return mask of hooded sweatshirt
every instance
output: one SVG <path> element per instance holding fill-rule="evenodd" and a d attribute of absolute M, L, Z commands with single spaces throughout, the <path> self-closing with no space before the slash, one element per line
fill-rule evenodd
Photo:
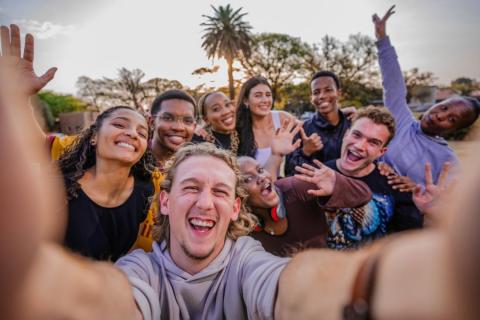
<path fill-rule="evenodd" d="M 152 252 L 146 253 L 142 250 L 137 250 L 118 260 L 116 264 L 127 276 L 132 286 L 136 302 L 145 320 L 156 319 L 273 319 L 277 288 L 279 276 L 289 259 L 276 257 L 265 251 L 259 242 L 249 237 L 241 237 L 236 241 L 227 238 L 224 247 L 220 253 L 207 267 L 196 274 L 192 275 L 179 268 L 173 261 L 168 251 L 165 241 L 160 244 L 154 243 Z"/>

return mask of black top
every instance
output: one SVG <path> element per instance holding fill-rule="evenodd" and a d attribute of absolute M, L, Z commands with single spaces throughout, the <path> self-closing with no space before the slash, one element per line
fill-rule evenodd
<path fill-rule="evenodd" d="M 72 250 L 85 256 L 93 258 L 97 260 L 108 260 L 115 261 L 123 255 L 126 254 L 136 241 L 140 225 L 146 217 L 150 202 L 150 198 L 154 192 L 153 185 L 149 182 L 138 181 L 136 179 L 133 191 L 129 197 L 124 203 L 117 207 L 111 208 L 106 208 L 99 205 L 90 199 L 80 187 L 77 198 L 69 201 L 68 206 L 69 207 L 67 229 L 65 239 L 65 245 Z"/>
<path fill-rule="evenodd" d="M 230 133 L 224 134 L 226 133 L 221 133 L 213 130 L 211 131 L 215 139 L 215 140 L 214 144 L 218 147 L 222 149 L 229 150 L 231 150 L 231 135 Z M 192 139 L 192 142 L 197 143 L 206 142 L 206 141 L 203 137 L 196 134 L 195 133 Z"/>
<path fill-rule="evenodd" d="M 314 159 L 324 162 L 332 159 L 336 159 L 340 157 L 343 137 L 350 126 L 350 122 L 341 111 L 338 111 L 340 120 L 338 124 L 334 126 L 327 121 L 321 114 L 317 112 L 308 120 L 303 124 L 303 128 L 307 136 L 317 133 L 320 137 L 323 144 L 323 148 L 309 156 L 305 155 L 302 150 L 303 145 L 287 156 L 285 170 L 287 176 L 295 174 L 295 166 L 300 166 L 304 163 L 312 164 Z M 300 138 L 299 134 L 296 138 Z"/>
<path fill-rule="evenodd" d="M 355 247 L 366 242 L 382 237 L 389 233 L 399 231 L 410 229 L 419 228 L 423 227 L 423 216 L 416 207 L 412 200 L 412 194 L 393 189 L 388 183 L 388 179 L 380 174 L 376 166 L 371 173 L 363 177 L 351 177 L 367 184 L 372 193 L 372 198 L 370 202 L 364 206 L 362 212 L 347 210 L 343 210 L 330 217 L 327 222 L 329 225 L 330 233 L 327 238 L 327 243 L 330 248 L 341 249 L 351 247 Z M 336 160 L 330 160 L 324 164 L 340 173 L 336 163 Z"/>

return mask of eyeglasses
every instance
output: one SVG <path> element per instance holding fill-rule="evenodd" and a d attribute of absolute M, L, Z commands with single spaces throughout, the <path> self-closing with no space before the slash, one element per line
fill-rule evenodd
<path fill-rule="evenodd" d="M 168 113 L 164 113 L 158 116 L 159 119 L 168 123 L 172 123 L 177 122 L 181 123 L 186 126 L 192 126 L 196 123 L 194 117 L 190 116 L 176 116 Z"/>

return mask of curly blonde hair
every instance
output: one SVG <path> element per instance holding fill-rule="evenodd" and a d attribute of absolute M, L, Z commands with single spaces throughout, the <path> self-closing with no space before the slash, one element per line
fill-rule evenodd
<path fill-rule="evenodd" d="M 223 161 L 231 168 L 235 175 L 235 197 L 239 197 L 241 201 L 241 208 L 237 220 L 230 222 L 227 232 L 227 236 L 233 240 L 250 233 L 253 229 L 257 222 L 256 217 L 250 212 L 249 207 L 245 204 L 248 194 L 243 186 L 242 175 L 234 155 L 230 151 L 217 148 L 212 143 L 207 143 L 193 144 L 189 143 L 182 146 L 166 164 L 166 176 L 161 185 L 161 190 L 170 192 L 177 169 L 182 162 L 191 157 L 206 156 L 214 157 Z M 167 215 L 161 214 L 159 209 L 153 231 L 153 239 L 159 242 L 164 240 L 169 241 L 169 220 Z"/>

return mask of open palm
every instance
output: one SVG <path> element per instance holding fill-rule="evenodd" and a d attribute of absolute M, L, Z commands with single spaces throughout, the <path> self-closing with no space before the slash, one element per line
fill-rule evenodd
<path fill-rule="evenodd" d="M 0 65 L 4 70 L 8 70 L 10 75 L 9 85 L 14 86 L 18 90 L 25 94 L 31 95 L 35 94 L 39 91 L 53 78 L 57 68 L 50 68 L 47 72 L 40 76 L 37 76 L 33 68 L 34 52 L 34 39 L 32 35 L 26 34 L 23 57 L 21 56 L 20 33 L 18 26 L 11 24 L 10 29 L 5 26 L 1 26 L 1 45 L 2 49 L 0 59 Z"/>
<path fill-rule="evenodd" d="M 271 146 L 273 154 L 284 156 L 289 154 L 300 146 L 301 140 L 293 141 L 296 135 L 297 135 L 301 128 L 302 123 L 297 121 L 293 119 L 288 119 L 283 121 L 282 125 L 276 132 L 273 138 Z"/>

